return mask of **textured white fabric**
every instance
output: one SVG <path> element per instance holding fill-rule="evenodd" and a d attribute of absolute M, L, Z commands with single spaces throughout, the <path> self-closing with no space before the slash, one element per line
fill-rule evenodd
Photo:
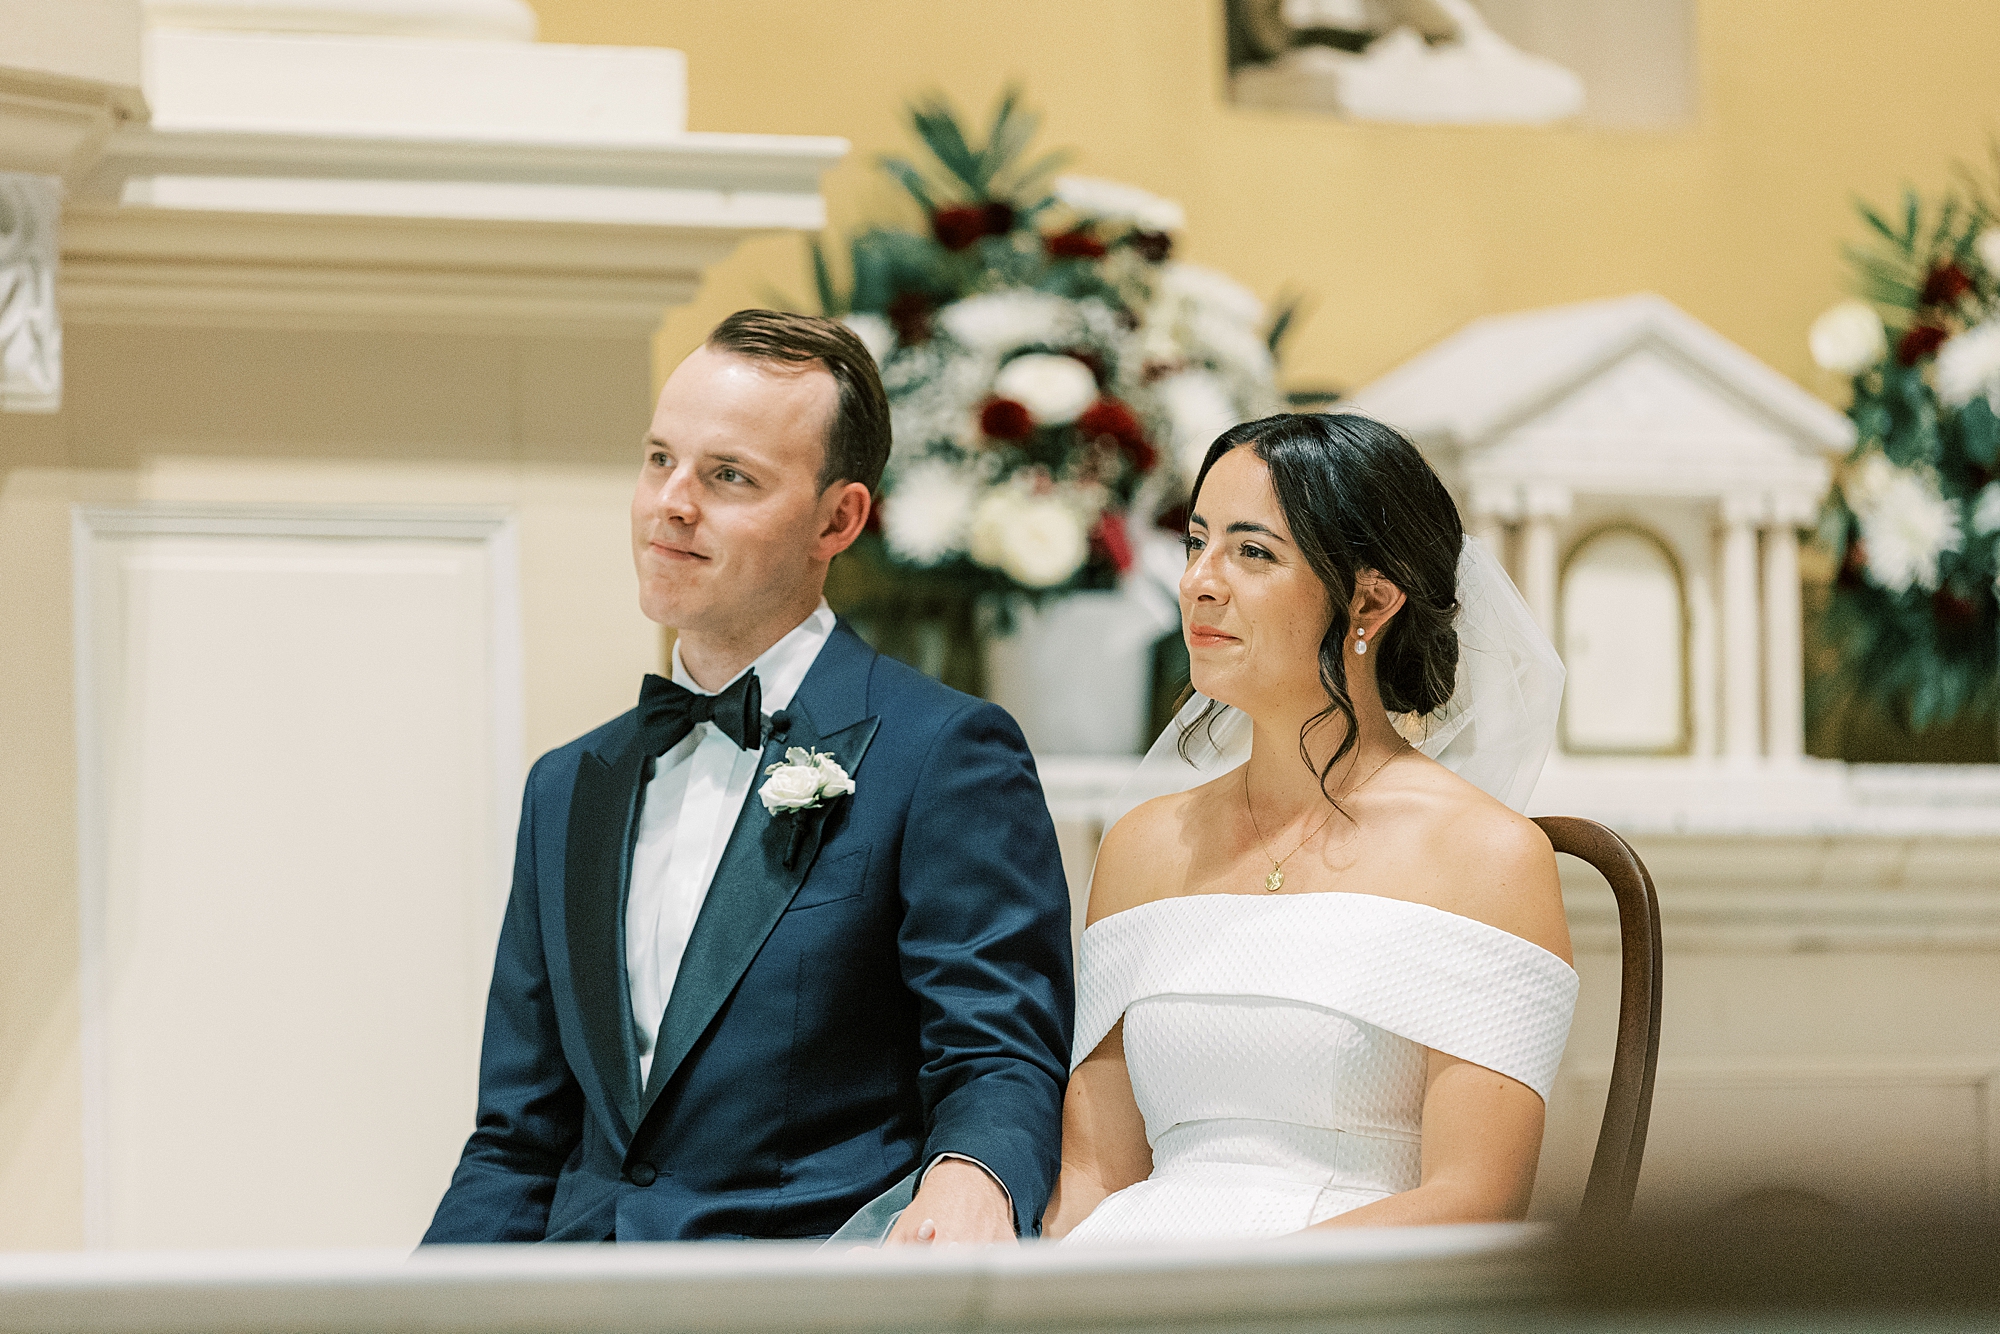
<path fill-rule="evenodd" d="M 758 773 L 761 751 L 743 749 L 711 723 L 703 722 L 656 760 L 653 776 L 645 789 L 633 857 L 626 912 L 626 955 L 628 987 L 642 1083 L 648 1078 L 656 1038 L 684 951 L 729 837 Z M 833 630 L 836 618 L 823 598 L 813 613 L 743 670 L 757 670 L 764 714 L 786 709 Z M 712 691 L 705 690 L 686 672 L 676 643 L 672 661 L 672 680 L 693 692 L 714 694 L 734 683 L 735 676 Z"/>
<path fill-rule="evenodd" d="M 1317 893 L 1260 897 L 1210 893 L 1157 900 L 1103 919 L 1083 935 L 1075 1065 L 1124 1017 L 1124 1054 L 1153 1155 L 1153 1176 L 1106 1199 L 1069 1237 L 1074 1241 L 1273 1235 L 1290 1232 L 1418 1184 L 1426 1047 L 1511 1075 L 1547 1097 L 1571 1022 L 1578 977 L 1560 958 L 1504 930 L 1423 905 L 1371 895 Z"/>

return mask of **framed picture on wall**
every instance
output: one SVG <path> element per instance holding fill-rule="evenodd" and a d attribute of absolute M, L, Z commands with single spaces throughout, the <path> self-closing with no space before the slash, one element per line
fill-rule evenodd
<path fill-rule="evenodd" d="M 1575 121 L 1624 128 L 1671 128 L 1691 122 L 1694 102 L 1694 20 L 1691 0 L 1221 0 L 1227 27 L 1228 97 L 1239 106 L 1330 114 L 1354 121 L 1409 124 L 1546 125 Z"/>

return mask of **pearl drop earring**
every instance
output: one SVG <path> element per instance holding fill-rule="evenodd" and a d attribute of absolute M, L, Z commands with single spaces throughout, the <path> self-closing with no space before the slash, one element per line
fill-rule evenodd
<path fill-rule="evenodd" d="M 1358 655 L 1365 655 L 1367 651 L 1365 636 L 1366 632 L 1364 628 L 1356 628 L 1356 645 L 1355 650 Z"/>

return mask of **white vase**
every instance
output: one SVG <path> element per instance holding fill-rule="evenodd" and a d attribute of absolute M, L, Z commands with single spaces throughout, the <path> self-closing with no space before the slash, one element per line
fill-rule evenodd
<path fill-rule="evenodd" d="M 986 695 L 1013 715 L 1037 755 L 1132 755 L 1147 747 L 1153 646 L 1162 635 L 1178 627 L 1177 611 L 1161 605 L 1161 599 L 1126 590 L 1075 593 L 1034 606 L 1021 599 L 1013 605 L 1013 631 L 988 635 L 985 645 Z"/>

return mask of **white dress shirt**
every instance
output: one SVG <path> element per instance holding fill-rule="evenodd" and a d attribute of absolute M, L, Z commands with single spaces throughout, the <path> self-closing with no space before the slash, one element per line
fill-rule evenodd
<path fill-rule="evenodd" d="M 730 836 L 758 775 L 762 750 L 744 750 L 711 722 L 703 722 L 657 759 L 653 775 L 644 792 L 632 862 L 626 914 L 626 965 L 642 1088 L 648 1080 L 657 1034 L 690 936 Z M 834 629 L 835 615 L 823 598 L 807 619 L 764 652 L 747 669 L 757 671 L 764 714 L 786 709 Z M 703 695 L 719 693 L 738 678 L 707 692 L 687 674 L 677 643 L 672 656 L 672 681 Z"/>

